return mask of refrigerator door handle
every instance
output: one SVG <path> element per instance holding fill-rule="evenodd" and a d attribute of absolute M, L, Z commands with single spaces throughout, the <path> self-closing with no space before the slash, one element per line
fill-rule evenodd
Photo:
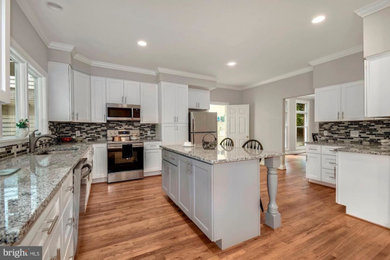
<path fill-rule="evenodd" d="M 194 132 L 195 126 L 194 127 L 195 122 L 194 118 L 192 118 L 191 131 L 192 132 Z"/>

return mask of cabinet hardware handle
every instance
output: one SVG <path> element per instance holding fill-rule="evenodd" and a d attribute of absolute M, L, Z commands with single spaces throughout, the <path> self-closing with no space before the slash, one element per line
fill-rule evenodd
<path fill-rule="evenodd" d="M 127 103 L 127 97 L 125 97 L 125 103 Z"/>
<path fill-rule="evenodd" d="M 337 115 L 338 121 L 340 118 L 340 112 L 338 112 Z"/>
<path fill-rule="evenodd" d="M 80 119 L 79 118 L 78 113 L 76 113 L 76 120 Z"/>
<path fill-rule="evenodd" d="M 333 165 L 337 165 L 336 164 L 335 162 L 329 162 L 329 164 Z"/>
<path fill-rule="evenodd" d="M 342 112 L 342 116 L 341 116 L 343 120 L 344 118 L 344 112 Z"/>
<path fill-rule="evenodd" d="M 66 191 L 71 192 L 73 192 L 74 188 L 73 186 L 68 186 L 66 189 Z"/>
<path fill-rule="evenodd" d="M 73 122 L 74 118 L 74 112 L 72 112 L 71 119 Z"/>
<path fill-rule="evenodd" d="M 331 149 L 328 151 L 333 152 L 337 152 L 337 149 Z"/>
<path fill-rule="evenodd" d="M 59 218 L 58 214 L 53 220 L 48 221 L 48 223 L 50 223 L 52 224 L 48 227 L 50 228 L 46 228 L 41 231 L 46 232 L 48 233 L 46 234 L 50 235 L 52 232 Z"/>

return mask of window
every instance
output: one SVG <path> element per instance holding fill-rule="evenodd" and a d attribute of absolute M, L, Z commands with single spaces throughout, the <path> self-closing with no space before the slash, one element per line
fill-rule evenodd
<path fill-rule="evenodd" d="M 36 107 L 37 108 L 38 107 L 36 103 L 37 103 L 38 99 L 37 100 L 38 82 L 38 77 L 34 75 L 34 73 L 30 71 L 28 73 L 28 96 L 27 94 L 28 100 L 28 117 L 30 124 L 30 132 L 34 131 L 34 130 L 39 128 L 38 123 L 38 115 Z"/>
<path fill-rule="evenodd" d="M 289 100 L 286 99 L 285 102 L 285 133 L 284 132 L 285 138 L 285 150 L 288 150 L 289 148 Z"/>
<path fill-rule="evenodd" d="M 301 101 L 297 101 L 296 104 L 296 147 L 299 148 L 303 148 L 308 139 L 308 121 L 309 123 L 308 116 L 308 108 L 309 104 L 306 102 Z"/>
<path fill-rule="evenodd" d="M 16 92 L 18 81 L 17 83 L 18 76 L 17 78 L 18 71 L 17 73 L 18 65 L 16 61 L 11 59 L 10 62 L 10 90 L 11 96 L 10 103 L 2 105 L 2 136 L 6 137 L 11 136 L 15 136 L 16 132 L 16 117 L 17 103 L 16 96 L 17 98 Z"/>

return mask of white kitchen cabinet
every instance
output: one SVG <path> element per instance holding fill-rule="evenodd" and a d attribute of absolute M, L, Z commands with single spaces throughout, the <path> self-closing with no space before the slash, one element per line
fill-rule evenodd
<path fill-rule="evenodd" d="M 144 176 L 148 176 L 159 175 L 161 172 L 162 164 L 161 166 L 162 156 L 162 152 L 160 147 L 161 143 L 162 142 L 145 142 L 144 145 Z"/>
<path fill-rule="evenodd" d="M 124 81 L 123 93 L 124 97 L 124 102 L 125 104 L 136 105 L 140 105 L 140 84 L 139 82 L 131 81 Z"/>
<path fill-rule="evenodd" d="M 140 91 L 141 113 L 141 124 L 144 123 L 151 123 L 156 124 L 159 122 L 158 117 L 159 113 L 158 112 L 158 87 L 156 84 L 146 83 L 141 83 L 140 87 Z"/>
<path fill-rule="evenodd" d="M 160 82 L 159 89 L 159 105 L 161 116 L 160 120 L 162 124 L 169 123 L 188 123 L 188 87 L 187 85 L 172 83 L 164 82 Z"/>
<path fill-rule="evenodd" d="M 180 85 L 175 87 L 176 97 L 175 105 L 176 115 L 176 123 L 183 124 L 188 124 L 188 86 L 186 85 Z"/>
<path fill-rule="evenodd" d="M 186 124 L 162 124 L 161 127 L 161 131 L 162 143 L 165 145 L 169 145 L 182 144 L 186 141 L 188 141 L 188 125 Z"/>
<path fill-rule="evenodd" d="M 193 199 L 193 170 L 191 159 L 186 158 L 181 156 L 178 160 L 179 174 L 179 197 L 178 202 L 179 206 L 183 211 L 186 215 L 192 218 L 193 211 L 192 207 Z"/>
<path fill-rule="evenodd" d="M 89 122 L 91 118 L 91 108 L 90 101 L 91 97 L 90 86 L 90 76 L 86 74 L 77 71 L 73 71 L 73 77 L 74 81 L 73 88 L 73 121 L 82 122 Z"/>
<path fill-rule="evenodd" d="M 188 105 L 189 109 L 195 109 L 208 110 L 210 107 L 210 91 L 208 90 L 196 89 L 192 88 L 188 88 Z"/>
<path fill-rule="evenodd" d="M 72 121 L 72 104 L 71 100 L 72 96 L 72 70 L 69 64 L 60 63 L 56 62 L 48 62 L 48 115 L 49 121 Z"/>
<path fill-rule="evenodd" d="M 168 194 L 169 190 L 169 169 L 170 163 L 164 160 L 162 162 L 162 187 L 166 194 Z"/>
<path fill-rule="evenodd" d="M 337 121 L 358 120 L 364 119 L 364 85 L 363 81 L 358 81 L 334 86 L 319 88 L 315 90 L 315 121 L 318 122 Z"/>
<path fill-rule="evenodd" d="M 390 116 L 390 72 L 390 53 L 386 51 L 386 53 L 366 58 L 365 65 L 365 111 L 367 117 L 377 117 Z"/>
<path fill-rule="evenodd" d="M 102 143 L 104 144 L 94 144 L 93 147 L 94 150 L 93 155 L 93 162 L 94 162 L 92 170 L 92 182 L 94 183 L 103 182 L 107 182 L 107 144 Z"/>
<path fill-rule="evenodd" d="M 321 181 L 321 154 L 319 154 L 307 153 L 306 158 L 306 178 L 308 179 Z"/>
<path fill-rule="evenodd" d="M 210 238 L 212 237 L 212 191 L 211 187 L 212 181 L 211 179 L 212 173 L 211 165 L 197 161 L 193 160 L 193 197 L 193 220 L 202 231 Z"/>
<path fill-rule="evenodd" d="M 124 103 L 124 81 L 119 79 L 115 79 L 107 78 L 106 81 L 106 90 L 107 96 L 106 94 L 107 99 L 107 103 L 111 103 L 120 104 Z"/>
<path fill-rule="evenodd" d="M 106 80 L 105 78 L 92 76 L 91 79 L 91 122 L 106 122 Z"/>
<path fill-rule="evenodd" d="M 44 253 L 43 251 L 43 258 L 41 259 L 62 259 L 61 254 L 65 252 L 64 248 L 62 248 L 61 237 L 61 228 L 60 226 L 56 226 L 54 229 L 54 230 L 51 235 L 51 238 L 47 247 L 47 249 Z"/>
<path fill-rule="evenodd" d="M 178 166 L 173 164 L 170 164 L 169 167 L 169 196 L 174 202 L 178 203 L 179 187 L 179 177 Z"/>
<path fill-rule="evenodd" d="M 178 144 L 183 144 L 184 142 L 189 140 L 188 137 L 189 134 L 188 129 L 188 125 L 186 124 L 176 124 L 176 138 L 175 143 Z"/>

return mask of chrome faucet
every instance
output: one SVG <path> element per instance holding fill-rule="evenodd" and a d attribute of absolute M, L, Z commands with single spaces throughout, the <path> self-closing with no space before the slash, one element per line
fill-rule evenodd
<path fill-rule="evenodd" d="M 29 145 L 30 153 L 34 153 L 35 151 L 37 141 L 41 139 L 42 138 L 46 138 L 57 139 L 57 136 L 53 135 L 46 134 L 44 135 L 38 135 L 37 137 L 35 133 L 39 131 L 38 130 L 34 130 L 29 136 Z"/>

